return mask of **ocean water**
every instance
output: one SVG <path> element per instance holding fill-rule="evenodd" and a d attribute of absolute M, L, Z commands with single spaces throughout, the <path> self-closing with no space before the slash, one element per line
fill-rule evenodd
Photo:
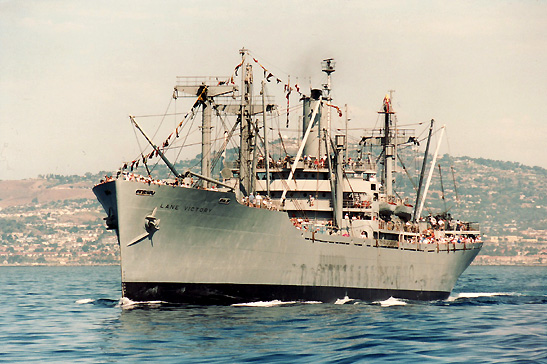
<path fill-rule="evenodd" d="M 488 267 L 472 266 L 463 274 L 449 299 L 435 302 L 415 302 L 392 298 L 383 302 L 365 303 L 342 297 L 337 304 L 278 302 L 258 302 L 234 306 L 184 306 L 158 302 L 136 303 L 121 299 L 119 267 L 0 267 L 0 362 L 109 363 L 159 362 L 164 363 L 362 363 L 377 362 L 408 363 L 547 363 L 547 267 Z"/>

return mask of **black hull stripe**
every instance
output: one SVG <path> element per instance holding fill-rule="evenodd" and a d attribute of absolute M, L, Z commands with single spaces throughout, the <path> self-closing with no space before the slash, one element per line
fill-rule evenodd
<path fill-rule="evenodd" d="M 228 304 L 275 300 L 286 301 L 319 301 L 327 303 L 331 303 L 346 296 L 350 298 L 366 301 L 373 301 L 384 300 L 391 297 L 414 300 L 440 300 L 448 298 L 450 292 L 388 289 L 356 288 L 316 286 L 272 285 L 237 284 L 207 284 L 123 282 L 123 296 L 135 301 L 163 301 L 175 303 L 227 305 Z"/>

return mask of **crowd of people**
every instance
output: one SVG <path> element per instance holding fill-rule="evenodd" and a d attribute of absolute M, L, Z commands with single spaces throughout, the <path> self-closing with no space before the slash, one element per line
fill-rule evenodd
<path fill-rule="evenodd" d="M 243 202 L 246 206 L 258 208 L 262 208 L 271 210 L 275 210 L 277 209 L 273 203 L 272 199 L 267 196 L 263 196 L 258 193 L 255 195 L 252 193 L 247 196 L 245 196 Z"/>
<path fill-rule="evenodd" d="M 448 230 L 463 231 L 468 230 L 468 225 L 458 220 L 455 220 L 451 218 L 450 214 L 441 215 L 437 215 L 433 216 L 431 214 L 426 217 L 423 217 L 419 220 L 427 222 L 429 227 L 434 230 Z"/>
<path fill-rule="evenodd" d="M 306 155 L 300 158 L 300 161 L 304 162 L 304 167 L 310 169 L 319 169 L 328 167 L 327 155 L 325 153 L 323 156 L 317 157 L 309 155 Z M 270 160 L 269 165 L 270 168 L 290 168 L 294 162 L 294 157 L 288 156 L 274 160 Z M 352 169 L 355 167 L 361 167 L 367 165 L 360 161 L 353 160 L 352 158 L 348 158 L 348 159 L 344 164 L 347 168 Z M 265 168 L 265 159 L 262 155 L 258 157 L 257 166 L 259 168 Z"/>
<path fill-rule="evenodd" d="M 306 168 L 314 169 L 326 167 L 326 161 L 327 155 L 318 158 L 310 156 L 304 156 L 299 160 L 304 162 Z M 286 156 L 277 160 L 271 160 L 269 166 L 271 168 L 290 168 L 294 162 L 294 157 Z M 257 166 L 259 168 L 265 168 L 265 159 L 261 155 L 258 159 Z"/>
<path fill-rule="evenodd" d="M 425 234 L 420 234 L 420 237 L 414 237 L 406 241 L 409 243 L 432 244 L 465 244 L 478 242 L 482 242 L 480 235 L 475 236 L 475 235 L 466 236 L 462 234 L 439 237 L 435 237 L 435 235 L 430 235 L 427 233 L 423 233 Z"/>
<path fill-rule="evenodd" d="M 411 238 L 406 239 L 406 243 L 435 244 L 466 244 L 470 243 L 481 242 L 481 236 L 471 234 L 467 235 L 463 234 L 435 234 L 435 230 L 429 228 L 418 235 L 416 235 Z M 295 217 L 290 219 L 295 227 L 300 230 L 310 230 L 318 233 L 339 234 L 343 236 L 350 236 L 349 229 L 337 229 L 330 220 L 322 224 L 316 224 L 310 223 L 309 219 Z M 370 238 L 369 234 L 365 231 L 361 231 L 360 237 L 364 239 Z M 415 230 L 414 229 L 406 230 L 405 231 Z"/>
<path fill-rule="evenodd" d="M 166 180 L 155 179 L 149 176 L 144 176 L 125 171 L 123 172 L 118 172 L 116 177 L 106 175 L 104 179 L 101 179 L 100 183 L 104 183 L 115 180 L 121 178 L 127 181 L 134 181 L 144 183 L 150 185 L 152 184 L 157 185 L 166 185 L 173 186 L 190 187 L 191 185 L 184 182 L 184 181 L 177 178 L 172 182 L 164 181 Z"/>

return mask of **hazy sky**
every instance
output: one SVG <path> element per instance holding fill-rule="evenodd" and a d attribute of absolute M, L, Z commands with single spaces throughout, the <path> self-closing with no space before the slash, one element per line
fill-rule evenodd
<path fill-rule="evenodd" d="M 240 59 L 238 51 L 243 45 L 278 75 L 305 78 L 317 76 L 315 87 L 321 82 L 320 61 L 331 56 L 337 61 L 333 81 L 335 103 L 350 105 L 352 127 L 372 127 L 377 119 L 376 113 L 387 90 L 394 89 L 394 105 L 401 123 L 425 122 L 432 118 L 447 126 L 451 154 L 519 162 L 547 168 L 547 1 L 189 1 L 62 1 L 0 0 L 0 179 L 32 178 L 40 174 L 78 174 L 116 169 L 123 161 L 132 159 L 138 150 L 128 119 L 129 114 L 156 114 L 165 112 L 177 75 L 230 75 Z"/>

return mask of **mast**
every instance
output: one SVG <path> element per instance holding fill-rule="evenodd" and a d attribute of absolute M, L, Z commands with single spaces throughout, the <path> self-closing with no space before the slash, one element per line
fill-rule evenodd
<path fill-rule="evenodd" d="M 256 175 L 258 148 L 257 144 L 258 134 L 258 119 L 253 122 L 251 118 L 251 128 L 252 132 L 250 140 L 251 144 L 252 151 L 251 162 L 251 170 L 250 177 L 251 186 L 250 190 L 254 195 L 256 192 Z"/>
<path fill-rule="evenodd" d="M 399 132 L 397 126 L 397 118 L 392 118 L 391 121 L 393 125 L 393 148 L 392 165 L 392 169 L 393 173 L 399 172 L 398 171 L 397 166 L 398 148 L 398 144 Z M 391 108 L 391 102 L 393 94 L 396 90 L 389 90 L 390 96 L 390 110 Z M 393 177 L 392 180 L 393 182 Z"/>
<path fill-rule="evenodd" d="M 252 169 L 252 152 L 254 148 L 254 131 L 252 127 L 252 85 L 253 79 L 252 66 L 249 62 L 246 57 L 249 51 L 243 47 L 240 51 L 242 58 L 241 67 L 243 71 L 241 85 L 240 126 L 240 151 L 239 156 L 240 166 L 239 177 L 241 190 L 246 195 L 252 192 L 253 181 Z"/>
<path fill-rule="evenodd" d="M 382 177 L 383 179 L 382 184 L 384 187 L 384 192 L 387 197 L 393 195 L 393 168 L 395 152 L 391 136 L 391 114 L 395 113 L 391 109 L 391 94 L 394 90 L 390 90 L 390 95 L 386 95 L 384 98 L 383 107 L 383 111 L 378 113 L 384 114 L 384 135 L 382 139 L 383 155 L 383 170 Z"/>
<path fill-rule="evenodd" d="M 335 71 L 334 67 L 335 63 L 333 58 L 329 58 L 322 61 L 322 71 L 327 74 L 327 83 L 323 85 L 324 89 L 323 90 L 324 92 L 323 99 L 327 101 L 327 105 L 332 103 L 331 90 L 331 74 Z M 330 138 L 331 126 L 331 112 L 329 107 L 326 113 L 327 123 L 324 135 L 319 135 L 319 138 Z M 324 152 L 329 155 L 329 143 L 327 143 L 327 148 Z M 320 148 L 318 158 L 322 154 Z M 319 131 L 321 134 L 321 127 Z M 319 143 L 319 149 L 321 144 Z"/>
<path fill-rule="evenodd" d="M 445 126 L 443 125 L 441 129 L 441 133 L 438 142 L 433 158 L 431 167 L 429 173 L 424 192 L 423 198 L 422 198 L 420 203 L 420 207 L 418 211 L 418 216 L 420 216 L 422 212 L 425 203 L 425 199 L 428 191 L 433 173 L 436 161 L 442 140 L 443 134 L 444 134 Z"/>
<path fill-rule="evenodd" d="M 443 183 L 441 167 L 440 162 L 438 165 L 440 181 L 441 187 L 442 197 L 444 208 L 444 209 L 443 213 L 445 214 L 448 212 L 446 203 L 445 194 Z"/>
<path fill-rule="evenodd" d="M 266 178 L 267 196 L 270 197 L 270 183 L 269 160 L 269 153 L 268 130 L 266 114 L 265 93 L 265 82 L 266 81 L 262 80 L 262 90 L 261 90 L 263 114 L 264 142 L 264 158 L 266 174 Z"/>
<path fill-rule="evenodd" d="M 349 120 L 348 113 L 348 106 L 349 105 L 345 104 L 345 139 L 344 152 L 344 156 L 343 158 L 347 163 L 348 159 L 348 145 L 347 147 L 348 139 L 348 124 Z"/>
<path fill-rule="evenodd" d="M 343 160 L 345 141 L 345 135 L 336 135 L 335 140 L 336 144 L 335 155 L 335 164 L 336 168 L 335 173 L 336 182 L 335 187 L 335 203 L 333 204 L 334 208 L 334 213 L 336 224 L 338 228 L 342 228 L 343 214 Z"/>
<path fill-rule="evenodd" d="M 433 129 L 434 119 L 431 119 L 431 120 L 428 137 L 423 161 L 418 186 L 417 194 L 414 209 L 413 220 L 415 223 L 418 217 L 419 217 L 418 212 L 418 206 L 420 201 L 424 175 L 427 162 L 427 158 Z"/>
<path fill-rule="evenodd" d="M 331 112 L 330 106 L 326 113 L 327 121 L 326 129 L 323 129 L 324 133 L 321 137 L 325 139 L 325 152 L 327 156 L 331 186 L 331 194 L 333 210 L 333 218 L 336 226 L 340 229 L 342 228 L 343 216 L 343 166 L 346 140 L 345 135 L 336 135 L 335 140 L 334 158 L 331 157 L 331 147 L 332 142 L 331 135 Z M 331 89 L 331 75 L 335 70 L 335 63 L 333 58 L 329 58 L 322 61 L 322 71 L 327 74 L 327 82 L 324 86 L 324 98 L 328 104 L 332 104 Z M 347 127 L 347 114 L 346 116 L 346 129 Z M 332 177 L 334 174 L 334 182 Z"/>
<path fill-rule="evenodd" d="M 390 121 L 389 106 L 385 104 L 385 120 L 384 133 L 385 131 L 384 140 L 384 191 L 387 196 L 392 195 L 392 169 L 391 164 L 393 153 L 393 149 L 390 143 Z"/>
<path fill-rule="evenodd" d="M 211 107 L 211 99 L 207 95 L 207 88 L 204 88 L 201 94 L 202 96 L 202 153 L 201 174 L 207 178 L 211 178 L 211 118 L 212 114 Z M 204 178 L 202 182 L 204 188 L 207 188 L 209 182 Z"/>

